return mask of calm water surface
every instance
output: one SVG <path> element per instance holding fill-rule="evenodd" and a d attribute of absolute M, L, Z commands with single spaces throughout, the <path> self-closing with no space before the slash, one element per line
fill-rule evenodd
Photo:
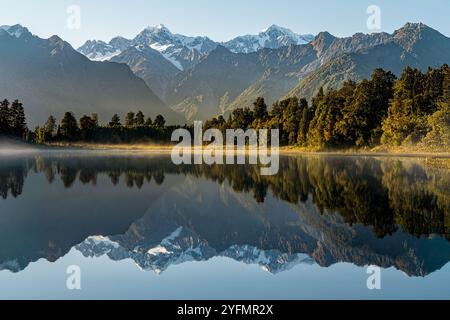
<path fill-rule="evenodd" d="M 350 157 L 282 157 L 278 176 L 261 177 L 257 166 L 174 166 L 167 156 L 126 155 L 86 152 L 66 152 L 2 157 L 0 161 L 0 299 L 35 298 L 82 299 L 88 298 L 179 299 L 316 299 L 344 298 L 378 299 L 417 298 L 450 299 L 450 170 L 444 160 Z M 67 267 L 74 265 L 81 269 L 81 290 L 67 290 Z M 368 265 L 381 267 L 381 290 L 368 290 Z"/>

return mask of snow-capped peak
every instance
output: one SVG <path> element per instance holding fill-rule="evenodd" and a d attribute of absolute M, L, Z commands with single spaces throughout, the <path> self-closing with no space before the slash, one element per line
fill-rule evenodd
<path fill-rule="evenodd" d="M 116 37 L 108 43 L 101 41 L 89 41 L 77 50 L 92 60 L 107 60 L 133 47 L 149 47 L 161 53 L 163 57 L 169 61 L 180 70 L 189 69 L 199 62 L 203 56 L 214 50 L 220 44 L 204 36 L 199 36 L 195 37 L 172 33 L 164 24 L 147 27 L 138 34 L 134 39 L 130 40 L 120 37 Z M 297 45 L 308 43 L 313 39 L 313 35 L 299 35 L 288 29 L 276 25 L 272 25 L 257 35 L 249 35 L 238 37 L 232 40 L 221 44 L 234 53 L 248 53 L 255 52 L 264 48 L 269 48 L 274 49 L 293 44 Z"/>
<path fill-rule="evenodd" d="M 88 40 L 82 47 L 78 48 L 78 51 L 83 54 L 90 59 L 94 61 L 104 61 L 109 59 L 121 53 L 121 50 L 112 45 L 100 40 Z"/>
<path fill-rule="evenodd" d="M 259 35 L 262 36 L 267 35 L 278 38 L 283 36 L 288 38 L 293 41 L 294 41 L 294 44 L 303 44 L 304 42 L 308 42 L 312 40 L 314 36 L 312 35 L 300 35 L 295 33 L 291 30 L 287 28 L 281 27 L 277 25 L 272 25 L 262 31 Z"/>
<path fill-rule="evenodd" d="M 99 257 L 106 254 L 113 260 L 119 260 L 132 259 L 141 270 L 153 271 L 160 274 L 170 266 L 184 263 L 190 261 L 205 261 L 215 257 L 222 257 L 232 259 L 247 264 L 258 265 L 264 270 L 274 274 L 288 270 L 299 264 L 312 264 L 313 260 L 306 254 L 296 253 L 284 253 L 278 250 L 263 250 L 250 245 L 233 245 L 221 252 L 210 246 L 206 240 L 199 238 L 197 234 L 191 230 L 180 227 L 163 239 L 156 245 L 148 245 L 144 242 L 140 243 L 128 243 L 126 238 L 119 236 L 114 239 L 107 237 L 98 236 L 90 237 L 76 247 L 85 257 Z"/>
<path fill-rule="evenodd" d="M 28 29 L 19 24 L 17 24 L 12 26 L 6 25 L 0 26 L 0 30 L 1 29 L 5 31 L 12 36 L 19 38 L 23 35 L 25 34 L 29 34 L 30 33 Z"/>
<path fill-rule="evenodd" d="M 160 24 L 152 27 L 147 27 L 132 40 L 133 45 L 147 46 L 159 52 L 171 63 L 180 70 L 192 67 L 203 55 L 210 52 L 216 48 L 217 44 L 213 41 L 206 37 L 191 37 L 178 34 L 173 34 L 164 24 Z"/>
<path fill-rule="evenodd" d="M 144 31 L 155 32 L 165 32 L 171 34 L 170 30 L 163 24 L 159 24 L 155 26 L 149 26 L 144 29 Z"/>
<path fill-rule="evenodd" d="M 272 31 L 277 31 L 281 33 L 288 33 L 293 34 L 293 32 L 289 29 L 288 29 L 274 24 L 262 30 L 261 33 L 266 33 Z"/>
<path fill-rule="evenodd" d="M 172 32 L 163 24 L 159 24 L 155 26 L 149 26 L 144 29 L 141 33 L 142 34 L 165 34 L 172 35 Z"/>
<path fill-rule="evenodd" d="M 255 52 L 264 48 L 276 49 L 284 46 L 305 44 L 313 40 L 314 36 L 312 35 L 302 35 L 294 33 L 292 30 L 275 25 L 271 25 L 263 30 L 257 35 L 247 35 L 238 37 L 223 44 L 231 51 L 237 53 L 248 53 Z"/>

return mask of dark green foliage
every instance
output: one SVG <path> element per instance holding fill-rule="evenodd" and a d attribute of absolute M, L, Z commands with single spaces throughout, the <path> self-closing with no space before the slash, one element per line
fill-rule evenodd
<path fill-rule="evenodd" d="M 83 140 L 87 140 L 91 139 L 92 136 L 97 127 L 97 124 L 95 120 L 91 117 L 84 115 L 80 120 L 80 131 L 81 139 Z"/>
<path fill-rule="evenodd" d="M 26 123 L 25 115 L 23 105 L 18 100 L 14 100 L 9 110 L 9 120 L 11 133 L 15 136 L 20 138 L 24 138 L 27 130 Z"/>
<path fill-rule="evenodd" d="M 18 100 L 14 100 L 11 104 L 8 100 L 4 99 L 0 104 L 0 135 L 9 136 L 25 140 L 31 139 L 26 123 L 26 119 L 24 109 L 22 104 Z"/>
<path fill-rule="evenodd" d="M 304 98 L 299 101 L 297 98 L 287 98 L 289 99 L 282 100 L 274 104 L 268 120 L 264 127 L 280 130 L 280 143 L 284 145 L 294 145 L 297 143 L 299 128 L 303 113 L 303 110 L 308 108 L 307 102 Z"/>
<path fill-rule="evenodd" d="M 380 69 L 376 69 L 373 74 L 371 80 L 364 80 L 358 84 L 348 85 L 349 93 L 348 97 L 342 112 L 343 118 L 337 125 L 337 129 L 342 138 L 341 144 L 360 147 L 365 146 L 373 146 L 379 144 L 382 131 L 381 126 L 383 120 L 387 114 L 389 102 L 393 95 L 393 87 L 395 80 L 395 76 L 391 73 Z M 350 93 L 350 86 L 354 86 Z"/>
<path fill-rule="evenodd" d="M 227 124 L 223 116 L 219 116 L 219 117 L 206 121 L 204 125 L 204 130 L 209 130 L 207 129 L 214 128 L 219 129 L 223 134 L 228 127 Z"/>
<path fill-rule="evenodd" d="M 116 128 L 122 127 L 121 126 L 120 117 L 116 114 L 114 114 L 110 122 L 109 123 L 109 127 Z"/>
<path fill-rule="evenodd" d="M 56 133 L 57 128 L 55 116 L 50 115 L 44 127 L 45 133 L 49 135 L 49 137 L 53 137 Z"/>
<path fill-rule="evenodd" d="M 135 116 L 134 112 L 129 112 L 126 114 L 125 121 L 125 127 L 130 128 L 134 126 L 135 124 Z"/>
<path fill-rule="evenodd" d="M 307 100 L 303 99 L 302 98 L 301 103 L 302 113 L 299 125 L 297 139 L 297 143 L 298 145 L 303 147 L 307 145 L 308 139 L 307 141 L 307 136 L 310 122 L 314 115 L 314 111 L 313 108 L 308 108 Z"/>
<path fill-rule="evenodd" d="M 140 127 L 144 126 L 145 122 L 145 118 L 143 113 L 144 112 L 140 111 L 136 114 L 135 121 L 135 126 Z"/>
<path fill-rule="evenodd" d="M 138 113 L 128 112 L 126 116 L 126 120 L 127 126 L 122 126 L 119 115 L 114 114 L 110 122 L 105 126 L 98 124 L 98 115 L 94 113 L 90 116 L 85 115 L 81 117 L 78 124 L 74 115 L 70 112 L 66 112 L 57 131 L 54 118 L 50 116 L 48 121 L 42 128 L 37 127 L 34 133 L 36 142 L 40 143 L 55 142 L 81 142 L 104 143 L 132 143 L 140 141 L 165 142 L 170 141 L 172 131 L 176 128 L 165 126 L 165 120 L 163 116 L 157 116 L 154 123 L 148 118 L 143 122 L 144 115 L 140 110 Z M 53 133 L 50 133 L 50 128 L 53 128 Z"/>
<path fill-rule="evenodd" d="M 406 68 L 398 81 L 392 73 L 379 69 L 375 69 L 370 79 L 359 82 L 346 81 L 339 90 L 330 89 L 327 93 L 321 87 L 309 105 L 307 100 L 293 97 L 275 102 L 269 111 L 262 97 L 257 98 L 252 107 L 235 108 L 228 116 L 227 120 L 221 115 L 204 122 L 204 129 L 216 128 L 224 133 L 228 129 L 278 129 L 280 134 L 280 144 L 322 149 L 375 147 L 381 143 L 391 146 L 420 142 L 444 148 L 449 145 L 450 127 L 449 121 L 450 85 L 450 73 L 449 66 L 445 65 L 438 69 L 429 69 L 425 74 L 416 69 Z M 142 140 L 169 142 L 172 130 L 180 127 L 167 127 L 163 116 L 159 115 L 153 120 L 145 117 L 142 111 L 135 113 L 130 111 L 126 115 L 123 127 L 119 115 L 115 114 L 107 126 L 99 126 L 97 114 L 81 117 L 79 128 L 75 117 L 70 112 L 66 113 L 56 133 L 54 118 L 50 117 L 44 127 L 35 129 L 36 141 L 85 141 L 115 143 L 124 143 Z M 0 104 L 0 124 L 1 132 L 24 136 L 27 131 L 22 106 L 17 100 L 10 106 L 6 100 Z M 185 125 L 192 133 L 194 127 Z"/>
<path fill-rule="evenodd" d="M 153 124 L 155 128 L 162 129 L 164 128 L 166 122 L 163 116 L 161 115 L 157 115 L 155 119 Z"/>
<path fill-rule="evenodd" d="M 396 83 L 394 87 L 394 96 L 389 105 L 388 116 L 383 123 L 383 131 L 382 142 L 388 144 L 394 145 L 411 144 L 416 143 L 426 136 L 431 129 L 428 118 L 439 110 L 440 106 L 447 99 L 445 96 L 448 92 L 448 80 L 449 67 L 446 64 L 439 69 L 429 69 L 425 75 L 416 69 L 406 68 L 401 77 Z"/>
<path fill-rule="evenodd" d="M 444 66 L 439 69 L 429 69 L 426 75 L 415 69 L 406 68 L 398 81 L 392 72 L 375 69 L 370 79 L 359 82 L 348 81 L 338 90 L 332 89 L 325 93 L 321 87 L 309 107 L 306 99 L 289 98 L 275 102 L 269 113 L 263 98 L 257 98 L 253 105 L 253 109 L 245 108 L 236 108 L 229 116 L 228 121 L 219 121 L 217 117 L 207 123 L 206 128 L 214 127 L 222 130 L 229 129 L 278 129 L 280 133 L 280 145 L 296 145 L 321 149 L 374 147 L 383 142 L 390 145 L 398 145 L 410 140 L 416 143 L 425 137 L 433 129 L 433 134 L 429 136 L 429 141 L 436 141 L 438 136 L 446 140 L 447 134 L 447 111 L 450 91 L 448 66 Z M 441 145 L 447 145 L 445 140 Z M 432 117 L 436 112 L 440 112 Z"/>
<path fill-rule="evenodd" d="M 5 134 L 10 134 L 11 130 L 10 125 L 10 121 L 9 114 L 10 116 L 9 109 L 9 105 L 10 105 L 9 101 L 5 99 L 0 104 L 0 134 L 7 135 Z"/>
<path fill-rule="evenodd" d="M 60 132 L 61 136 L 65 139 L 69 140 L 73 140 L 76 136 L 78 132 L 78 126 L 77 121 L 75 117 L 72 112 L 66 112 L 62 120 L 61 119 Z"/>
<path fill-rule="evenodd" d="M 253 112 L 255 120 L 258 120 L 263 121 L 267 119 L 268 113 L 267 106 L 265 103 L 264 98 L 260 97 L 258 97 L 254 103 L 254 107 Z"/>
<path fill-rule="evenodd" d="M 145 122 L 144 126 L 149 127 L 151 127 L 153 124 L 153 122 L 151 118 L 149 117 L 148 117 Z"/>

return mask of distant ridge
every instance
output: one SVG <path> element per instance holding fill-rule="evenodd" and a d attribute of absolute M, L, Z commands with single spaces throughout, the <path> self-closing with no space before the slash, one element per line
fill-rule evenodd
<path fill-rule="evenodd" d="M 78 118 L 85 114 L 98 113 L 101 121 L 109 121 L 113 114 L 117 113 L 122 116 L 130 110 L 136 111 L 141 110 L 149 116 L 155 116 L 162 113 L 170 122 L 181 123 L 183 119 L 169 109 L 165 105 L 142 80 L 133 74 L 127 65 L 108 62 L 95 62 L 91 61 L 75 50 L 66 42 L 54 35 L 48 39 L 42 39 L 31 34 L 28 29 L 19 25 L 14 26 L 1 26 L 0 31 L 0 98 L 20 99 L 24 104 L 27 115 L 27 121 L 31 127 L 45 122 L 50 113 L 60 119 L 65 111 L 73 111 Z"/>

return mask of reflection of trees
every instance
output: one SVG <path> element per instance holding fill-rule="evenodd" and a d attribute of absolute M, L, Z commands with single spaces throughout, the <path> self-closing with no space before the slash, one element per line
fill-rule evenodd
<path fill-rule="evenodd" d="M 322 212 L 328 210 L 337 212 L 350 224 L 360 223 L 368 226 L 372 226 L 377 235 L 381 237 L 393 233 L 398 225 L 408 232 L 417 236 L 435 234 L 445 235 L 450 240 L 450 198 L 449 193 L 450 173 L 446 170 L 438 169 L 421 165 L 415 161 L 388 159 L 381 160 L 358 158 L 290 158 L 285 160 L 290 164 L 281 166 L 280 176 L 270 177 L 272 193 L 287 201 L 296 202 L 299 197 L 301 201 L 305 194 L 310 194 L 314 202 Z M 297 184 L 289 183 L 298 180 Z"/>
<path fill-rule="evenodd" d="M 58 165 L 58 169 L 57 172 L 58 172 L 65 187 L 68 188 L 72 186 L 76 179 L 79 171 L 78 169 L 73 167 L 62 164 Z"/>
<path fill-rule="evenodd" d="M 15 198 L 22 194 L 23 187 L 25 178 L 27 174 L 28 170 L 28 164 L 25 160 L 24 162 L 14 163 L 15 164 L 10 163 L 2 164 L 0 167 L 0 196 L 4 199 L 8 198 L 8 193 Z"/>
<path fill-rule="evenodd" d="M 79 172 L 79 179 L 81 183 L 86 184 L 91 184 L 94 186 L 96 185 L 97 179 L 97 173 L 94 169 L 90 168 L 82 168 Z"/>
<path fill-rule="evenodd" d="M 391 234 L 400 226 L 406 231 L 417 236 L 433 234 L 440 234 L 450 238 L 450 197 L 448 192 L 450 185 L 450 172 L 446 169 L 439 169 L 422 165 L 419 161 L 407 160 L 340 157 L 288 157 L 280 159 L 280 172 L 273 176 L 260 176 L 258 167 L 249 165 L 229 166 L 225 165 L 203 166 L 174 166 L 168 158 L 110 157 L 102 157 L 90 158 L 77 157 L 73 158 L 37 158 L 33 163 L 34 171 L 44 173 L 49 183 L 53 183 L 57 176 L 68 189 L 78 180 L 83 184 L 96 185 L 98 175 L 102 174 L 108 176 L 112 184 L 116 185 L 120 182 L 131 188 L 142 188 L 144 184 L 154 181 L 158 185 L 163 184 L 167 174 L 181 174 L 207 178 L 220 184 L 226 182 L 237 192 L 253 193 L 256 202 L 264 202 L 269 192 L 276 198 L 292 203 L 304 202 L 308 199 L 312 200 L 322 213 L 337 212 L 350 224 L 361 224 L 372 227 L 377 235 L 381 237 Z M 9 190 L 14 197 L 21 193 L 24 178 L 27 171 L 26 166 L 6 166 L 0 170 L 1 183 L 0 190 L 2 197 L 6 198 Z"/>
<path fill-rule="evenodd" d="M 425 168 L 415 165 L 407 167 L 399 161 L 393 161 L 382 164 L 383 175 L 382 180 L 388 191 L 390 204 L 397 223 L 403 227 L 406 231 L 417 236 L 435 234 L 444 234 L 450 239 L 450 170 L 440 170 L 433 168 Z"/>
<path fill-rule="evenodd" d="M 389 209 L 389 203 L 386 192 L 379 179 L 379 169 L 376 162 L 359 159 L 354 160 L 346 159 L 324 159 L 324 158 L 306 162 L 306 167 L 303 171 L 306 175 L 303 179 L 307 181 L 302 184 L 308 189 L 302 189 L 301 194 L 311 194 L 314 202 L 319 208 L 323 212 L 327 210 L 339 212 L 349 224 L 359 223 L 372 226 L 377 235 L 382 236 L 390 234 L 396 230 L 394 219 Z"/>

